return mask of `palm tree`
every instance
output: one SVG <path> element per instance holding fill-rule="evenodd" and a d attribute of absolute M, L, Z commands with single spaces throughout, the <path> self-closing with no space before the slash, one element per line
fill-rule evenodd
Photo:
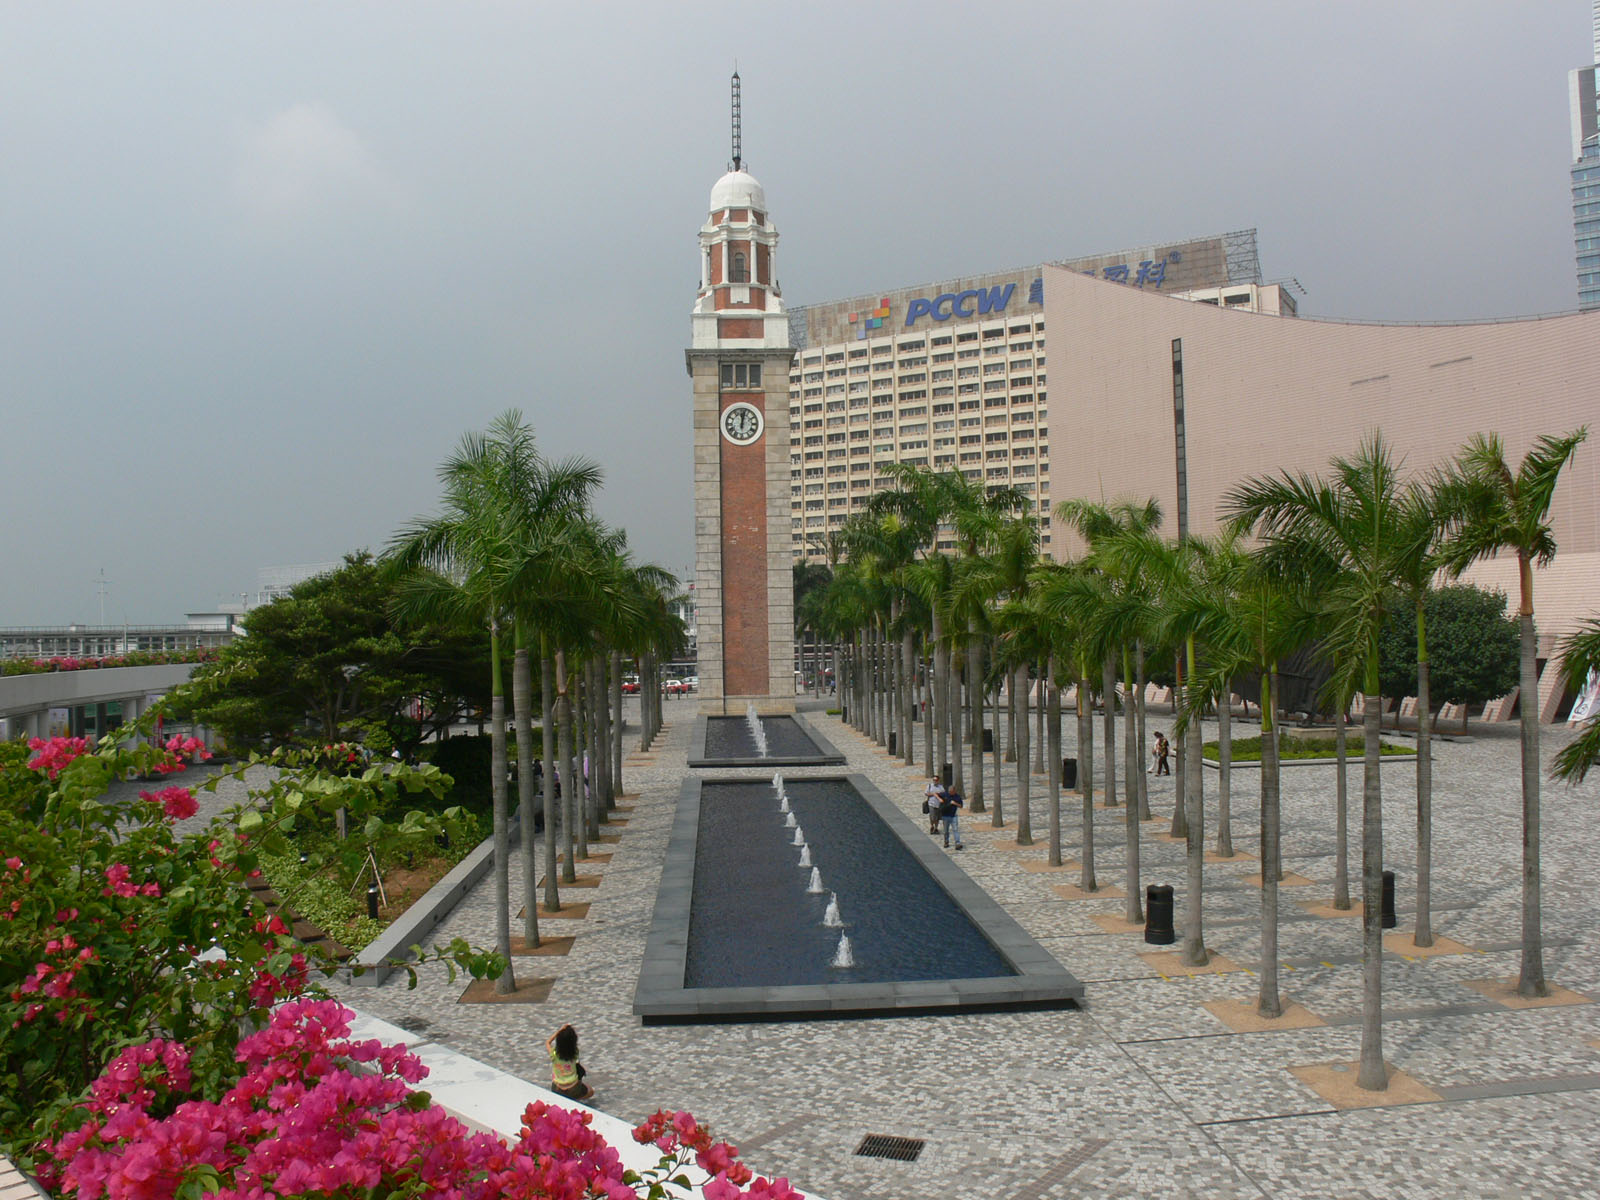
<path fill-rule="evenodd" d="M 532 452 L 531 434 L 523 439 L 520 418 L 514 419 L 517 437 L 502 441 L 495 433 L 505 431 L 500 422 L 489 435 L 467 434 L 438 471 L 444 490 L 444 514 L 431 520 L 413 522 L 392 538 L 388 554 L 392 570 L 406 574 L 409 583 L 400 590 L 400 602 L 414 610 L 440 601 L 475 608 L 488 627 L 491 664 L 491 768 L 496 887 L 496 948 L 506 958 L 507 968 L 495 983 L 499 994 L 515 991 L 515 976 L 510 964 L 509 834 L 504 694 L 501 636 L 508 613 L 507 575 L 518 556 L 519 529 L 509 500 L 508 477 L 523 465 L 521 457 Z M 429 580 L 455 583 L 455 601 L 443 599 L 450 594 Z M 516 416 L 508 412 L 501 423 Z"/>
<path fill-rule="evenodd" d="M 1562 667 L 1567 688 L 1581 694 L 1588 684 L 1590 672 L 1600 670 L 1600 620 L 1590 620 L 1565 640 L 1562 649 Z M 1600 716 L 1591 716 L 1582 727 L 1582 733 L 1559 753 L 1555 762 L 1554 775 L 1571 783 L 1582 782 L 1600 755 Z"/>
<path fill-rule="evenodd" d="M 1522 956 L 1517 991 L 1524 998 L 1549 995 L 1542 957 L 1538 684 L 1533 595 L 1533 566 L 1545 566 L 1555 558 L 1556 544 L 1547 517 L 1561 471 L 1587 436 L 1586 426 L 1561 437 L 1540 436 L 1515 470 L 1509 464 L 1499 435 L 1475 435 L 1466 445 L 1446 478 L 1451 500 L 1457 507 L 1458 525 L 1444 549 L 1444 564 L 1457 577 L 1473 562 L 1510 550 L 1518 556 L 1521 640 L 1521 774 L 1523 809 L 1523 879 Z"/>
<path fill-rule="evenodd" d="M 544 647 L 552 630 L 573 625 L 574 617 L 591 603 L 593 531 L 587 508 L 601 478 L 599 467 L 585 459 L 569 459 L 550 465 L 535 452 L 532 432 L 514 409 L 490 424 L 489 439 L 501 451 L 501 487 L 516 537 L 507 566 L 505 593 L 514 617 L 513 718 L 518 755 L 518 785 L 524 872 L 524 940 L 529 947 L 539 946 L 535 811 L 533 787 L 531 642 Z M 547 906 L 552 912 L 560 906 L 554 883 L 554 844 L 553 801 L 545 799 Z"/>
<path fill-rule="evenodd" d="M 1414 611 L 1417 634 L 1417 857 L 1415 945 L 1430 948 L 1434 943 L 1431 921 L 1431 708 L 1425 610 L 1430 584 L 1441 563 L 1437 551 L 1451 517 L 1446 508 L 1453 491 L 1441 477 L 1427 485 L 1415 481 L 1406 490 L 1401 516 L 1402 524 L 1396 561 L 1397 582 Z"/>
<path fill-rule="evenodd" d="M 1379 729 L 1379 635 L 1394 603 L 1404 504 L 1390 450 L 1379 433 L 1363 441 L 1355 457 L 1332 460 L 1332 481 L 1316 480 L 1302 472 L 1248 481 L 1229 492 L 1223 503 L 1238 532 L 1254 530 L 1283 558 L 1310 557 L 1339 563 L 1343 568 L 1323 592 L 1330 614 L 1325 635 L 1331 646 L 1362 660 L 1365 738 L 1363 805 L 1363 1016 L 1358 1086 L 1366 1090 L 1385 1090 L 1388 1076 L 1382 1053 L 1381 1006 L 1382 994 L 1382 828 Z"/>
<path fill-rule="evenodd" d="M 1158 641 L 1180 647 L 1179 721 L 1175 731 L 1179 738 L 1182 791 L 1175 804 L 1174 831 L 1182 818 L 1182 834 L 1186 839 L 1187 885 L 1186 924 L 1182 952 L 1184 963 L 1193 966 L 1205 965 L 1210 957 L 1203 940 L 1204 828 L 1202 760 L 1199 712 L 1187 703 L 1188 689 L 1198 670 L 1201 621 L 1212 584 L 1205 571 L 1212 544 L 1193 537 L 1170 543 L 1148 532 L 1121 534 L 1110 540 L 1107 556 L 1122 574 L 1142 579 L 1159 594 L 1156 627 Z"/>
<path fill-rule="evenodd" d="M 1097 890 L 1094 855 L 1093 798 L 1093 724 L 1090 673 L 1091 664 L 1103 658 L 1113 628 L 1106 622 L 1106 615 L 1115 611 L 1115 597 L 1108 579 L 1086 559 L 1073 564 L 1043 568 L 1037 574 L 1043 624 L 1051 631 L 1053 648 L 1062 661 L 1072 664 L 1076 682 L 1077 742 L 1081 820 L 1080 888 L 1085 891 Z M 1129 864 L 1137 871 L 1137 838 Z"/>
<path fill-rule="evenodd" d="M 1258 1012 L 1269 1019 L 1283 1015 L 1278 985 L 1278 889 L 1281 865 L 1276 677 L 1278 660 L 1305 644 L 1315 633 L 1316 611 L 1276 575 L 1263 555 L 1247 556 L 1234 538 L 1224 538 L 1211 548 L 1207 573 L 1211 583 L 1201 594 L 1200 633 L 1207 647 L 1207 670 L 1192 682 L 1187 700 L 1196 718 L 1210 703 L 1226 708 L 1234 675 L 1250 669 L 1259 674 L 1262 717 L 1260 791 L 1262 910 L 1262 942 Z M 1219 758 L 1219 782 L 1226 768 Z"/>

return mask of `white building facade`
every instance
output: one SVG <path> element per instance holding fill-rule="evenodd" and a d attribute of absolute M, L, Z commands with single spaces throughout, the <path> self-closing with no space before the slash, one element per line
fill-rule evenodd
<path fill-rule="evenodd" d="M 1051 544 L 1049 402 L 1042 265 L 790 309 L 788 339 L 797 352 L 789 374 L 792 558 L 827 561 L 827 537 L 890 481 L 881 468 L 899 461 L 962 474 L 989 487 L 1012 486 L 1032 497 L 1044 546 Z M 1066 261 L 1055 265 L 1148 292 L 1186 296 L 1209 303 L 1293 312 L 1293 302 L 1280 287 L 1262 284 L 1254 229 Z M 1072 330 L 1055 330 L 1052 337 L 1072 337 Z"/>

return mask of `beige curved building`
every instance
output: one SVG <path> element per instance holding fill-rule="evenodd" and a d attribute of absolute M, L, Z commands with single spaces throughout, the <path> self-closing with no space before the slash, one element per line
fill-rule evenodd
<path fill-rule="evenodd" d="M 1541 434 L 1560 434 L 1588 424 L 1593 433 L 1560 480 L 1551 514 L 1558 559 L 1535 578 L 1541 668 L 1562 635 L 1600 610 L 1600 312 L 1464 325 L 1365 324 L 1272 315 L 1178 300 L 1048 266 L 1044 270 L 1044 318 L 1051 331 L 1051 401 L 1048 424 L 1055 485 L 1052 500 L 1157 496 L 1174 532 L 1182 471 L 1190 531 L 1203 534 L 1216 530 L 1220 498 L 1246 477 L 1287 469 L 1321 472 L 1333 455 L 1353 453 L 1363 436 L 1379 428 L 1414 472 L 1450 459 L 1473 433 L 1499 433 L 1515 462 Z M 1504 558 L 1476 565 L 1466 578 L 1516 597 L 1516 560 Z M 1554 669 L 1540 676 L 1540 714 L 1551 720 L 1563 700 Z M 1063 559 L 1082 549 L 1058 528 L 1051 551 Z"/>

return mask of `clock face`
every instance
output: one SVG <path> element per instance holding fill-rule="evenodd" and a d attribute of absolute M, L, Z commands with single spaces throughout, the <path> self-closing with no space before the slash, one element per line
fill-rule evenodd
<path fill-rule="evenodd" d="M 722 413 L 722 433 L 727 440 L 738 445 L 745 445 L 753 442 L 761 436 L 764 425 L 762 415 L 758 409 L 747 403 L 740 402 L 731 405 Z"/>

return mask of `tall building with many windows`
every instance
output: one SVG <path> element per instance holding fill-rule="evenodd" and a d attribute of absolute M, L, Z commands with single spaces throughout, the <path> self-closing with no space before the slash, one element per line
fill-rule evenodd
<path fill-rule="evenodd" d="M 1569 85 L 1572 150 L 1571 178 L 1579 310 L 1584 311 L 1600 307 L 1600 109 L 1597 105 L 1596 72 L 1600 64 L 1600 0 L 1596 0 L 1594 7 L 1593 65 L 1569 72 Z"/>
<path fill-rule="evenodd" d="M 792 556 L 825 560 L 828 536 L 890 481 L 881 469 L 889 463 L 906 462 L 962 473 L 991 487 L 1014 486 L 1033 497 L 1043 544 L 1051 542 L 1049 415 L 1042 267 L 1036 266 L 789 309 L 789 342 L 797 352 L 789 374 Z M 1162 293 L 1225 307 L 1294 315 L 1293 299 L 1279 286 L 1262 284 L 1254 228 L 1224 235 L 1066 261 L 1055 265 L 1148 292 Z M 1050 332 L 1054 339 L 1074 337 L 1069 329 Z"/>

